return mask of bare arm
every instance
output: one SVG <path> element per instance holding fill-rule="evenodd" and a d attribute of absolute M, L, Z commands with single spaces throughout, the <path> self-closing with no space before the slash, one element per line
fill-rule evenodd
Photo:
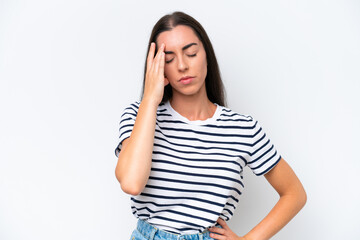
<path fill-rule="evenodd" d="M 276 204 L 265 218 L 248 233 L 243 237 L 247 240 L 262 240 L 269 239 L 284 227 L 304 206 L 307 200 L 306 193 L 300 181 L 297 177 L 294 172 L 284 159 L 281 159 L 277 165 L 267 173 L 264 176 L 279 194 L 280 198 Z"/>
<path fill-rule="evenodd" d="M 122 147 L 118 158 L 118 162 L 115 171 L 116 177 L 120 183 L 123 191 L 132 195 L 137 195 L 142 192 L 148 180 L 151 171 L 152 155 L 156 122 L 157 108 L 162 99 L 164 87 L 169 82 L 164 77 L 164 46 L 160 47 L 154 59 L 155 44 L 152 44 L 150 48 L 147 60 L 147 68 L 144 95 L 143 99 L 140 104 L 130 138 L 123 140 Z"/>
<path fill-rule="evenodd" d="M 119 154 L 118 162 L 115 171 L 116 176 L 121 185 L 122 190 L 127 193 L 133 195 L 138 195 L 146 184 L 150 173 L 151 165 L 151 160 L 153 148 L 154 137 L 156 117 L 157 106 L 148 101 L 143 100 L 140 104 L 137 116 L 130 138 L 125 139 L 122 144 L 122 148 Z"/>

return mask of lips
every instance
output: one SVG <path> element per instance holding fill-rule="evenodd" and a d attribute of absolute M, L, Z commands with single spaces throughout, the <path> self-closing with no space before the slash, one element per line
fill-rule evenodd
<path fill-rule="evenodd" d="M 185 77 L 180 78 L 180 80 L 179 81 L 183 84 L 187 84 L 191 83 L 194 78 L 194 77 L 187 76 Z"/>
<path fill-rule="evenodd" d="M 184 76 L 186 77 L 182 77 L 182 78 L 178 80 L 180 81 L 185 80 L 183 81 L 188 81 L 193 78 L 195 77 L 191 76 Z"/>

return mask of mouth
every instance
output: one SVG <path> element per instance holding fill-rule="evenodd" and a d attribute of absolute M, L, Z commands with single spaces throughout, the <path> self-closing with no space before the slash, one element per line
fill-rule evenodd
<path fill-rule="evenodd" d="M 181 77 L 183 78 L 179 79 L 179 83 L 180 82 L 184 84 L 188 84 L 192 82 L 194 78 L 193 76 L 184 76 L 186 77 Z"/>
<path fill-rule="evenodd" d="M 181 78 L 177 81 L 188 80 L 195 77 L 192 76 L 185 76 Z"/>

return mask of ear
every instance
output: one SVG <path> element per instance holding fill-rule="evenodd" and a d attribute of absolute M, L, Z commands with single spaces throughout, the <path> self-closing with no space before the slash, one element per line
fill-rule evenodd
<path fill-rule="evenodd" d="M 164 87 L 169 84 L 169 80 L 165 77 L 164 78 Z"/>

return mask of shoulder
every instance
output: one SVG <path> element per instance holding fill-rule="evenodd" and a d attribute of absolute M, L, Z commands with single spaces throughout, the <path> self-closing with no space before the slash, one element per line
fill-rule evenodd
<path fill-rule="evenodd" d="M 137 116 L 138 108 L 139 110 L 140 101 L 132 101 L 128 102 L 124 105 L 123 105 L 121 113 L 121 121 L 128 119 L 135 119 Z"/>
<path fill-rule="evenodd" d="M 125 103 L 125 108 L 123 110 L 123 114 L 129 113 L 137 115 L 137 113 L 139 109 L 141 102 L 140 100 L 134 100 L 130 102 L 129 101 L 126 105 Z M 158 114 L 160 112 L 164 112 L 166 110 L 165 103 L 161 102 L 158 106 L 157 110 Z"/>
<path fill-rule="evenodd" d="M 137 113 L 140 105 L 140 101 L 136 100 L 129 102 L 126 104 L 125 105 L 125 109 L 124 107 L 123 112 L 128 112 Z"/>
<path fill-rule="evenodd" d="M 255 121 L 253 117 L 251 115 L 247 114 L 239 113 L 239 112 L 228 107 L 222 106 L 221 107 L 221 116 L 224 120 L 228 119 L 227 120 L 243 122 L 251 122 Z"/>

